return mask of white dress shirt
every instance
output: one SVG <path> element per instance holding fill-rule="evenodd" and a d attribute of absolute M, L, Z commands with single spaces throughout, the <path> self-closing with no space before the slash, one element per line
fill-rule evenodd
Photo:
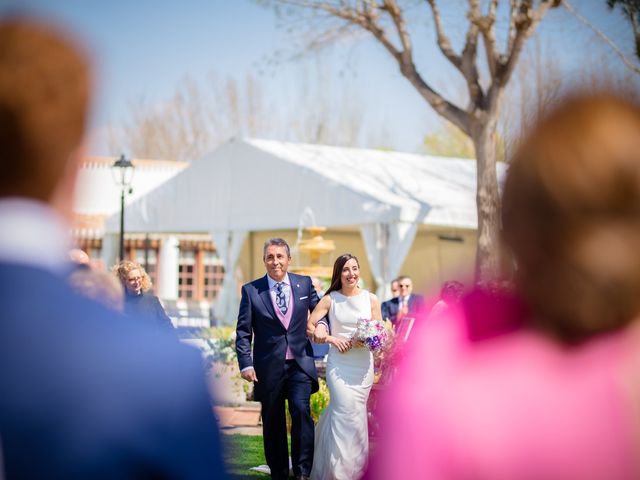
<path fill-rule="evenodd" d="M 67 255 L 71 243 L 68 226 L 61 219 L 47 204 L 33 200 L 16 197 L 12 198 L 0 199 L 0 262 L 21 264 L 48 270 L 54 273 L 59 274 L 64 272 L 68 263 Z"/>

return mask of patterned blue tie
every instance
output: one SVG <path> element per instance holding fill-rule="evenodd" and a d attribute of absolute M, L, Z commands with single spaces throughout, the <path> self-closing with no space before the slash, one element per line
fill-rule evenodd
<path fill-rule="evenodd" d="M 276 285 L 276 303 L 278 307 L 282 314 L 282 315 L 286 315 L 288 308 L 284 291 L 284 283 L 279 281 Z"/>

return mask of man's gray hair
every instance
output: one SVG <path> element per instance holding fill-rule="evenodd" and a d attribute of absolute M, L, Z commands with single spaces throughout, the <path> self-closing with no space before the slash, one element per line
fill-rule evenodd
<path fill-rule="evenodd" d="M 287 256 L 290 257 L 290 248 L 288 244 L 284 239 L 277 237 L 275 238 L 271 238 L 266 241 L 265 242 L 263 248 L 263 260 L 265 257 L 267 248 L 272 245 L 278 246 L 285 247 L 287 252 Z"/>

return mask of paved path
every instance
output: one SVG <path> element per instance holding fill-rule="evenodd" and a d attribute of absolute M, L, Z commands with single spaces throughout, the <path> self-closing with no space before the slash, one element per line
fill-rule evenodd
<path fill-rule="evenodd" d="M 214 411 L 219 423 L 220 429 L 223 433 L 228 434 L 257 435 L 262 435 L 262 425 L 260 417 L 260 404 L 257 402 L 250 402 L 237 407 L 215 406 Z"/>

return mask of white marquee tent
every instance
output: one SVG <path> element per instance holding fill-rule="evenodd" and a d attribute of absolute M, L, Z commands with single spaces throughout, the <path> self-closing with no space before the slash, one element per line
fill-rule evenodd
<path fill-rule="evenodd" d="M 234 316 L 237 299 L 233 286 L 233 274 L 247 231 L 297 229 L 303 217 L 311 211 L 316 224 L 328 227 L 359 226 L 380 296 L 391 279 L 397 276 L 414 239 L 418 224 L 475 229 L 477 222 L 475 201 L 476 183 L 476 161 L 395 152 L 290 143 L 267 140 L 245 139 L 230 141 L 192 164 L 173 178 L 130 205 L 126 213 L 127 232 L 210 232 L 227 271 L 216 309 L 219 318 L 228 319 Z M 107 223 L 107 232 L 118 232 L 118 220 L 112 216 Z M 499 178 L 504 176 L 504 165 L 499 165 Z"/>

